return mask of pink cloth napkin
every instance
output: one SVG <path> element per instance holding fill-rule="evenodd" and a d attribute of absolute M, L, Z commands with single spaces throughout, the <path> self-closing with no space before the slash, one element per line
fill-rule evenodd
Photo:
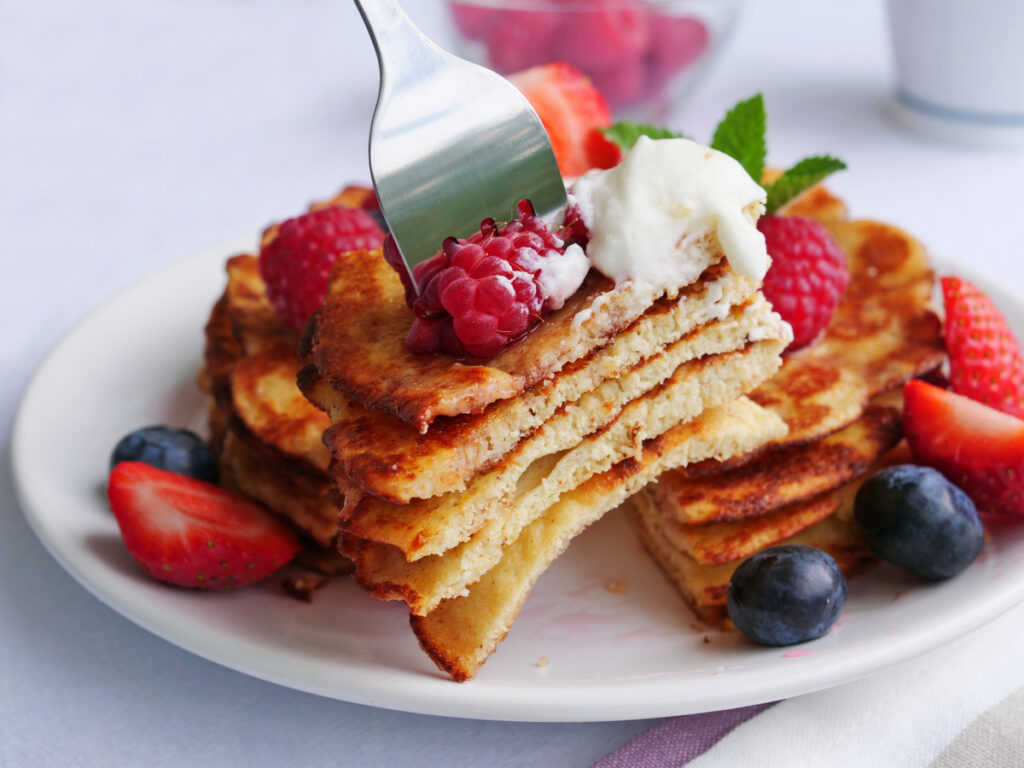
<path fill-rule="evenodd" d="M 660 722 L 595 763 L 591 768 L 674 768 L 685 765 L 709 749 L 736 727 L 772 705 L 771 703 L 729 710 L 668 718 Z"/>

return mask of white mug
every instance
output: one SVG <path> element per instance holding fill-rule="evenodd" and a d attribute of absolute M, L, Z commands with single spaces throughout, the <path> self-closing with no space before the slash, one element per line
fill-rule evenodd
<path fill-rule="evenodd" d="M 920 130 L 949 139 L 996 144 L 1024 144 L 1024 0 L 889 0 L 889 18 L 897 76 L 896 99 L 898 112 L 903 121 Z"/>

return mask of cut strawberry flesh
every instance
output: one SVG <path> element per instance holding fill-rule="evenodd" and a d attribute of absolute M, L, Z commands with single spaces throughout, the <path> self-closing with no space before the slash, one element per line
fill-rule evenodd
<path fill-rule="evenodd" d="M 262 579 L 292 559 L 300 548 L 297 538 L 288 526 L 258 505 L 239 495 L 213 485 L 137 462 L 121 462 L 111 473 L 108 489 L 108 497 L 126 545 L 133 557 L 154 578 L 182 586 L 210 589 L 238 586 Z"/>
<path fill-rule="evenodd" d="M 967 398 L 920 381 L 911 381 L 904 388 L 904 427 L 908 442 L 918 460 L 939 470 L 970 495 L 981 513 L 1024 516 L 1024 421 L 1000 412 Z"/>
<path fill-rule="evenodd" d="M 595 167 L 604 157 L 592 157 L 589 153 L 588 140 L 593 129 L 611 125 L 611 115 L 604 97 L 586 76 L 577 69 L 561 61 L 521 72 L 509 78 L 523 93 L 537 112 L 546 129 L 563 176 L 570 177 L 578 176 Z"/>

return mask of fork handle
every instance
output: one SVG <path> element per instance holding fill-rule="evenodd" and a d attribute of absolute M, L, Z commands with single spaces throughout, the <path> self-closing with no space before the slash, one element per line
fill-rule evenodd
<path fill-rule="evenodd" d="M 417 28 L 396 0 L 354 0 L 374 44 L 381 72 L 382 87 L 386 70 L 389 76 L 395 76 L 402 69 L 412 66 L 414 70 L 424 57 L 436 52 L 440 54 L 440 49 Z"/>

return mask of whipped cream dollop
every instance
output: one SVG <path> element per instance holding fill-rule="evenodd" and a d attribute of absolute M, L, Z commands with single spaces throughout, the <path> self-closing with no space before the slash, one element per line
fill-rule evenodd
<path fill-rule="evenodd" d="M 562 252 L 553 252 L 545 260 L 538 277 L 538 281 L 545 299 L 547 307 L 551 310 L 560 309 L 568 298 L 581 286 L 590 268 L 590 262 L 582 247 L 573 242 Z"/>
<path fill-rule="evenodd" d="M 589 172 L 575 181 L 571 194 L 591 235 L 586 251 L 590 264 L 618 284 L 628 281 L 649 285 L 656 291 L 672 294 L 695 281 L 717 256 L 717 247 L 700 244 L 712 232 L 735 273 L 762 280 L 769 265 L 764 238 L 756 228 L 755 217 L 745 210 L 754 205 L 762 211 L 767 194 L 732 157 L 686 139 L 652 139 L 642 136 L 617 167 Z"/>

